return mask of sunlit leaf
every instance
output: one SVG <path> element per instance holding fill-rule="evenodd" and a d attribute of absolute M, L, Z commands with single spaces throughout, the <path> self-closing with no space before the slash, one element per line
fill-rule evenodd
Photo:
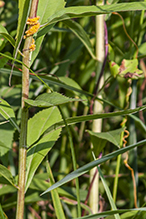
<path fill-rule="evenodd" d="M 26 181 L 26 190 L 27 190 L 31 182 L 36 170 L 46 155 L 51 149 L 57 140 L 59 136 L 61 129 L 59 129 L 42 138 L 32 147 L 28 150 L 27 155 L 27 162 Z M 39 137 L 44 131 L 45 129 L 53 124 L 57 121 L 61 121 L 61 116 L 57 107 L 51 107 L 53 108 L 46 109 L 41 111 L 29 120 L 28 125 L 28 134 L 27 138 L 28 146 L 32 145 Z"/>
<path fill-rule="evenodd" d="M 121 3 L 108 5 L 108 4 L 101 6 L 93 6 L 95 5 L 89 6 L 81 6 L 67 7 L 57 12 L 48 18 L 48 22 L 44 25 L 55 23 L 63 20 L 67 20 L 73 18 L 89 16 L 94 16 L 100 14 L 106 14 L 114 12 L 134 11 L 141 10 L 145 10 L 146 6 L 146 3 L 144 2 L 133 2 L 131 3 Z"/>
<path fill-rule="evenodd" d="M 30 105 L 32 106 L 41 107 L 50 107 L 59 105 L 64 104 L 75 101 L 81 101 L 80 99 L 70 98 L 63 95 L 59 93 L 55 92 L 51 93 L 45 93 L 39 96 L 34 100 L 26 99 L 25 102 Z"/>
<path fill-rule="evenodd" d="M 53 15 L 54 14 L 58 11 L 64 8 L 65 2 L 64 0 L 39 0 L 38 6 L 37 15 L 40 16 L 40 21 L 39 19 L 40 24 L 47 22 L 48 17 Z M 37 36 L 36 41 L 36 48 L 34 52 L 32 53 L 31 64 L 31 66 L 33 62 L 38 54 L 40 50 L 40 47 L 44 38 L 45 34 L 49 32 L 49 31 L 54 25 L 55 24 L 51 25 L 50 25 L 46 28 L 41 28 L 36 35 Z"/>
<path fill-rule="evenodd" d="M 121 128 L 116 130 L 105 132 L 101 132 L 99 133 L 88 130 L 87 131 L 90 135 L 91 139 L 94 149 L 95 154 L 98 156 L 98 154 L 102 151 L 105 146 L 106 142 L 108 141 L 117 146 L 118 147 L 120 147 L 121 134 L 124 130 L 124 128 Z"/>
<path fill-rule="evenodd" d="M 110 69 L 114 77 L 118 76 L 126 78 L 137 79 L 143 77 L 144 77 L 143 71 L 138 69 L 138 61 L 137 59 L 129 60 L 123 59 L 120 66 L 114 62 L 112 60 L 110 63 Z"/>

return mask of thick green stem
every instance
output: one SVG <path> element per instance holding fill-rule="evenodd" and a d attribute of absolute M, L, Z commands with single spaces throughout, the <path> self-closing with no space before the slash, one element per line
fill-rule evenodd
<path fill-rule="evenodd" d="M 18 186 L 19 188 L 17 198 L 17 204 L 16 219 L 23 219 L 24 213 L 24 209 L 25 189 L 25 179 L 26 165 L 27 145 L 27 129 L 28 113 L 28 109 L 25 105 L 25 99 L 27 99 L 29 94 L 29 69 L 23 65 L 22 68 L 22 94 L 21 111 L 22 109 L 21 118 L 21 129 L 20 133 L 19 152 L 19 162 L 18 181 Z M 24 51 L 23 54 L 24 55 L 23 59 L 23 63 L 27 66 L 29 67 L 30 65 L 30 53 L 29 48 L 32 42 L 32 36 L 31 36 L 27 38 L 26 38 L 23 50 Z M 38 2 L 38 0 L 32 0 L 31 10 L 30 13 L 30 17 L 35 17 L 36 15 L 36 10 Z"/>

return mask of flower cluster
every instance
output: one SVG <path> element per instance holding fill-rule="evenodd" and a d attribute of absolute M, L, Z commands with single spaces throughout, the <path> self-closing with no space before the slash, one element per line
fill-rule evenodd
<path fill-rule="evenodd" d="M 25 34 L 24 39 L 27 37 L 32 35 L 37 32 L 40 27 L 40 23 L 38 23 L 32 26 L 30 26 L 30 28 L 25 32 L 26 36 Z"/>
<path fill-rule="evenodd" d="M 39 21 L 40 17 L 38 16 L 33 18 L 28 18 L 26 24 L 28 24 L 30 26 L 28 30 L 26 31 L 25 32 L 26 35 L 24 35 L 24 39 L 25 39 L 30 36 L 31 36 L 37 32 L 40 27 L 40 25 Z M 35 40 L 33 39 L 32 38 L 32 43 L 29 48 L 30 51 L 34 51 L 36 46 L 35 44 Z"/>
<path fill-rule="evenodd" d="M 40 18 L 40 16 L 39 16 L 32 18 L 28 18 L 26 24 L 33 26 L 34 25 L 38 24 L 40 22 L 38 21 Z"/>
<path fill-rule="evenodd" d="M 32 43 L 29 48 L 29 49 L 31 52 L 35 50 L 36 46 L 35 44 L 35 40 L 33 39 L 32 38 Z"/>

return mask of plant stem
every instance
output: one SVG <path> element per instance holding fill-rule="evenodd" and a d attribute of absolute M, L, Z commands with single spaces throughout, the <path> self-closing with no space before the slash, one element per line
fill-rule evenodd
<path fill-rule="evenodd" d="M 121 155 L 118 155 L 117 160 L 116 169 L 114 182 L 113 191 L 113 197 L 114 203 L 116 203 L 117 191 L 118 185 L 119 171 L 120 169 Z"/>
<path fill-rule="evenodd" d="M 116 169 L 114 182 L 113 189 L 113 199 L 116 204 L 117 193 L 118 183 L 119 175 L 120 167 L 121 157 L 121 153 L 119 156 L 118 154 L 117 161 Z M 122 148 L 123 144 L 124 130 L 121 134 L 120 141 L 120 148 Z M 123 123 L 122 127 L 124 128 L 125 126 L 125 122 L 124 124 L 125 118 L 124 116 L 122 123 Z"/>
<path fill-rule="evenodd" d="M 97 61 L 96 66 L 96 81 L 97 81 L 101 71 L 104 60 L 104 15 L 99 15 L 97 16 L 96 17 L 96 22 L 95 26 L 96 30 L 96 57 Z M 93 213 L 97 213 L 98 211 L 98 207 L 99 199 L 98 201 L 99 193 L 99 174 L 97 173 L 93 183 L 93 185 L 90 192 L 90 208 L 92 209 Z M 102 119 L 98 119 L 100 120 L 94 120 L 93 122 L 92 131 L 97 132 L 101 132 L 102 128 Z M 94 108 L 93 113 L 98 113 L 102 111 L 103 110 L 103 106 L 102 105 L 99 101 L 95 100 L 94 104 Z M 90 172 L 90 181 L 91 183 L 92 179 L 94 176 L 97 168 L 95 166 Z M 99 83 L 99 90 L 103 85 L 104 81 L 103 76 L 102 76 Z M 99 1 L 97 0 L 96 3 L 96 5 L 103 5 L 104 3 L 104 1 L 103 0 Z M 97 96 L 100 97 L 102 96 Z M 91 147 L 92 149 L 92 144 Z"/>
<path fill-rule="evenodd" d="M 16 219 L 21 219 L 23 218 L 24 210 L 24 205 L 25 187 L 25 179 L 26 163 L 27 137 L 27 126 L 28 114 L 28 110 L 25 106 L 25 104 L 24 100 L 28 98 L 29 88 L 29 70 L 24 66 L 23 65 L 22 82 L 22 96 L 21 111 L 22 109 L 21 118 L 21 129 L 20 133 L 19 152 L 19 164 L 18 183 L 18 188 L 19 186 L 17 201 L 17 206 Z M 23 62 L 28 66 L 29 54 L 29 52 L 27 51 L 23 53 L 26 56 L 23 58 Z M 31 37 L 27 39 L 26 40 L 24 47 L 25 48 L 30 48 L 26 46 L 31 44 L 28 43 L 31 42 L 30 39 Z M 28 54 L 28 55 L 26 54 L 27 52 Z M 27 59 L 28 57 L 28 61 Z"/>
<path fill-rule="evenodd" d="M 27 129 L 28 113 L 28 109 L 25 105 L 25 99 L 27 99 L 29 94 L 29 69 L 23 65 L 22 68 L 22 92 L 21 111 L 21 129 L 20 133 L 19 152 L 19 162 L 18 181 L 18 186 L 19 188 L 17 198 L 17 204 L 16 219 L 23 219 L 24 211 L 25 188 L 25 179 L 26 165 L 27 145 Z M 27 66 L 29 67 L 30 63 L 30 52 L 28 48 L 29 48 L 32 42 L 32 36 L 31 36 L 27 38 L 26 38 L 23 50 L 23 55 L 24 55 L 23 59 L 23 63 Z M 38 3 L 38 0 L 32 0 L 31 10 L 30 13 L 30 17 L 35 17 L 36 15 L 36 11 Z"/>

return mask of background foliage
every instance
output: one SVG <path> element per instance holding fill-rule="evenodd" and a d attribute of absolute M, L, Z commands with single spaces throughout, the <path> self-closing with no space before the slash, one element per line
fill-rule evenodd
<path fill-rule="evenodd" d="M 144 10 L 146 6 L 145 1 L 140 1 L 134 4 L 132 9 L 128 4 L 135 1 L 107 1 L 104 7 L 106 11 L 109 3 L 116 8 L 118 3 L 125 3 L 124 10 L 120 13 L 123 19 L 128 33 L 137 46 L 130 40 L 125 32 L 121 18 L 115 14 L 105 12 L 105 19 L 108 32 L 108 54 L 104 71 L 104 85 L 101 91 L 103 108 L 102 114 L 88 116 L 91 112 L 90 108 L 96 84 L 100 78 L 95 72 L 96 63 L 95 56 L 95 16 L 98 11 L 83 12 L 79 6 L 95 6 L 95 1 L 84 0 L 50 1 L 39 0 L 38 13 L 41 25 L 45 23 L 36 36 L 36 50 L 32 53 L 29 86 L 29 99 L 25 102 L 29 110 L 27 145 L 28 149 L 27 154 L 25 209 L 24 218 L 55 218 L 57 214 L 63 215 L 61 208 L 65 213 L 65 218 L 80 218 L 77 212 L 77 193 L 74 177 L 67 175 L 74 170 L 73 165 L 72 149 L 70 145 L 72 141 L 78 168 L 83 167 L 85 171 L 79 169 L 74 172 L 78 176 L 82 175 L 79 179 L 79 189 L 82 212 L 82 216 L 88 216 L 85 218 L 114 218 L 112 210 L 123 209 L 128 211 L 119 212 L 122 218 L 146 218 L 145 208 L 133 211 L 128 210 L 134 208 L 133 183 L 130 172 L 125 166 L 123 161 L 125 156 L 121 149 L 121 134 L 125 128 L 131 132 L 127 140 L 127 145 L 133 145 L 133 149 L 129 151 L 129 158 L 128 162 L 134 170 L 137 190 L 137 204 L 139 208 L 145 206 L 146 198 L 146 177 L 145 173 L 146 151 L 145 145 L 146 131 L 145 121 L 146 117 L 145 107 L 146 101 L 146 74 L 145 59 L 146 53 L 145 32 L 146 20 Z M 18 171 L 18 151 L 21 116 L 21 93 L 22 59 L 21 52 L 24 44 L 23 33 L 28 15 L 31 1 L 25 1 L 25 5 L 21 5 L 17 0 L 7 0 L 0 7 L 0 95 L 1 99 L 0 106 L 0 198 L 1 206 L 0 210 L 1 218 L 15 218 L 16 206 Z M 90 167 L 90 161 L 94 162 L 90 145 L 91 140 L 94 146 L 94 153 L 97 158 L 102 150 L 101 166 L 98 171 L 102 171 L 99 186 L 101 204 L 99 210 L 108 212 L 104 215 L 93 215 L 88 203 L 85 202 L 89 189 L 89 169 L 99 163 L 93 163 Z M 113 191 L 114 180 L 117 163 L 117 154 L 113 155 L 115 150 L 122 154 L 116 200 L 113 207 L 109 198 Z M 91 132 L 92 120 L 102 118 L 102 132 L 97 134 Z M 117 70 L 124 60 L 134 60 L 134 64 L 124 64 L 131 67 L 126 72 L 122 71 L 119 77 Z M 63 185 L 53 192 L 39 196 L 54 183 L 62 179 Z M 10 87 L 9 81 L 14 55 L 21 63 L 15 62 Z M 121 128 L 122 119 L 128 114 L 126 127 Z M 132 74 L 130 83 L 125 75 L 130 72 Z M 127 100 L 127 93 L 130 86 L 133 90 Z M 61 201 L 61 207 L 56 201 L 59 193 Z M 69 129 L 65 128 L 65 123 L 61 113 L 66 119 Z M 72 6 L 78 6 L 78 16 Z M 50 97 L 50 88 L 54 91 Z M 111 152 L 111 157 L 104 160 Z M 56 212 L 56 208 L 60 210 L 60 214 Z M 17 46 L 22 39 L 21 46 Z M 134 11 L 139 7 L 140 11 Z M 120 11 L 119 8 L 112 11 Z M 142 111 L 138 108 L 143 106 Z M 39 76 L 38 79 L 33 72 Z M 118 68 L 113 69 L 113 65 Z M 104 186 L 104 177 L 106 181 Z M 18 52 L 16 57 L 17 48 Z"/>

